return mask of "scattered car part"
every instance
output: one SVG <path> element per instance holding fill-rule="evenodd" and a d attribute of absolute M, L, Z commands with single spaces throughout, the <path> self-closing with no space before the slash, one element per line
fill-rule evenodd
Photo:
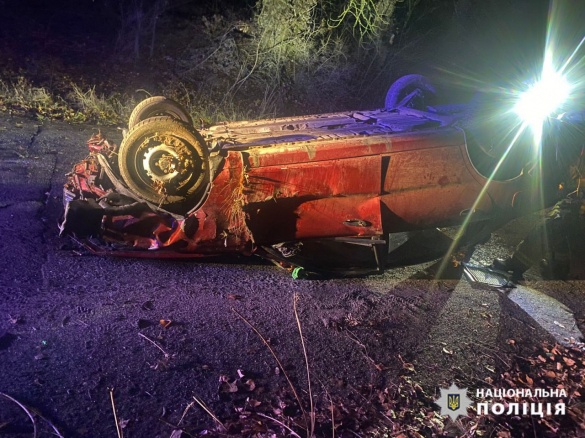
<path fill-rule="evenodd" d="M 516 287 L 510 279 L 510 275 L 506 273 L 492 269 L 487 267 L 471 265 L 464 263 L 464 273 L 467 279 L 472 283 L 476 283 L 496 288 L 512 288 Z"/>

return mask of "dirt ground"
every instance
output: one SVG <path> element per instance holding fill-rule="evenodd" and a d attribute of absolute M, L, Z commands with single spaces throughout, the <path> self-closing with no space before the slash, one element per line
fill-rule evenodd
<path fill-rule="evenodd" d="M 303 349 L 293 308 L 293 296 L 297 296 L 298 319 L 303 333 L 315 401 L 321 403 L 330 398 L 348 405 L 372 403 L 377 389 L 395 386 L 407 363 L 417 369 L 411 379 L 421 383 L 428 394 L 436 398 L 439 387 L 455 382 L 476 382 L 480 387 L 486 378 L 498 376 L 512 355 L 527 355 L 544 340 L 555 341 L 549 326 L 584 331 L 584 282 L 544 282 L 532 271 L 526 277 L 524 298 L 542 294 L 568 310 L 553 317 L 539 310 L 532 316 L 527 306 L 500 291 L 472 287 L 463 277 L 432 281 L 432 262 L 389 270 L 382 275 L 348 279 L 301 281 L 259 259 L 225 259 L 206 262 L 141 260 L 89 256 L 69 241 L 58 237 L 57 223 L 62 211 L 62 185 L 73 164 L 88 153 L 84 143 L 98 129 L 94 126 L 48 122 L 41 126 L 29 119 L 0 115 L 0 353 L 0 392 L 39 412 L 67 437 L 96 437 L 117 436 L 111 396 L 125 437 L 169 437 L 180 426 L 194 436 L 215 426 L 210 414 L 193 401 L 196 396 L 218 418 L 232 417 L 239 407 L 260 403 L 291 407 L 287 374 L 305 404 L 309 394 Z M 475 261 L 484 262 L 508 253 L 537 218 L 533 216 L 514 222 L 476 250 Z M 0 436 L 31 436 L 32 428 L 24 412 L 10 400 L 0 397 Z M 109 127 L 104 133 L 117 143 L 121 138 L 121 131 Z M 51 436 L 46 423 L 39 421 L 45 431 L 38 436 Z M 266 344 L 270 345 L 283 366 L 278 365 Z M 263 342 L 244 318 L 265 338 Z"/>

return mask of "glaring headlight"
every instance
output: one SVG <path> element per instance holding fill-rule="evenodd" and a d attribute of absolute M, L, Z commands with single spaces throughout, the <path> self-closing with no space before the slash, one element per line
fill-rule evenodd
<path fill-rule="evenodd" d="M 544 121 L 549 116 L 563 104 L 568 97 L 571 88 L 567 80 L 562 74 L 551 69 L 544 69 L 541 80 L 532 85 L 528 90 L 521 94 L 514 108 L 514 110 L 521 118 L 525 123 L 535 128 L 539 129 Z"/>

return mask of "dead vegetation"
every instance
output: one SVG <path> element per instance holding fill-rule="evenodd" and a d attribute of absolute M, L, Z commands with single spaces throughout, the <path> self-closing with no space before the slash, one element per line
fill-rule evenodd
<path fill-rule="evenodd" d="M 0 397 L 13 403 L 19 407 L 26 415 L 31 422 L 32 430 L 32 437 L 36 438 L 45 431 L 59 438 L 64 438 L 64 436 L 54 424 L 36 410 L 27 406 L 15 398 L 0 391 Z M 0 434 L 4 434 L 4 432 L 11 433 L 11 422 L 2 421 L 0 417 Z"/>
<path fill-rule="evenodd" d="M 65 93 L 57 93 L 44 86 L 37 86 L 22 75 L 12 80 L 0 78 L 0 110 L 6 112 L 19 115 L 26 114 L 34 116 L 39 122 L 46 119 L 53 120 L 63 120 L 75 123 L 84 123 L 90 121 L 101 124 L 115 124 L 124 122 L 135 103 L 130 97 L 114 93 L 110 95 L 98 94 L 95 86 L 84 88 L 72 82 L 64 85 Z"/>
<path fill-rule="evenodd" d="M 177 422 L 161 419 L 170 429 L 171 438 L 203 436 L 232 437 L 275 437 L 279 436 L 304 437 L 397 437 L 401 438 L 489 436 L 503 438 L 540 436 L 547 437 L 580 437 L 585 431 L 585 395 L 582 388 L 585 383 L 585 362 L 581 345 L 575 343 L 573 347 L 543 344 L 529 358 L 509 353 L 497 378 L 478 379 L 475 375 L 456 380 L 458 386 L 467 387 L 474 402 L 466 417 L 460 416 L 455 422 L 441 415 L 434 396 L 417 383 L 418 371 L 413 364 L 400 357 L 402 369 L 398 377 L 378 386 L 372 384 L 352 389 L 353 395 L 340 395 L 332 383 L 314 379 L 308 347 L 305 342 L 299 308 L 302 303 L 300 296 L 295 293 L 292 298 L 292 309 L 298 332 L 305 372 L 304 383 L 300 385 L 289 373 L 290 365 L 282 362 L 272 341 L 262 334 L 256 325 L 236 309 L 232 308 L 234 313 L 257 337 L 275 361 L 274 376 L 249 375 L 245 370 L 237 369 L 237 376 L 219 374 L 218 397 L 223 403 L 231 405 L 232 414 L 220 416 L 214 413 L 204 400 L 196 396 L 186 406 Z M 479 388 L 531 388 L 550 388 L 565 389 L 568 395 L 566 400 L 567 416 L 546 416 L 477 415 L 476 404 L 475 391 Z M 190 425 L 188 413 L 198 407 L 211 420 L 207 427 Z M 284 386 L 271 387 L 268 381 L 275 376 L 284 376 Z M 531 398 L 523 400 L 502 399 L 502 403 L 519 402 L 546 402 L 551 400 Z M 374 372 L 382 374 L 387 371 L 375 363 L 365 352 L 364 356 L 371 364 Z M 143 336 L 163 353 L 166 359 L 171 356 L 155 342 Z M 508 345 L 515 346 L 510 339 Z"/>
<path fill-rule="evenodd" d="M 149 95 L 163 94 L 182 103 L 196 120 L 203 124 L 223 120 L 250 119 L 295 113 L 322 112 L 354 107 L 379 105 L 393 74 L 394 35 L 399 24 L 394 12 L 401 4 L 395 0 L 362 0 L 319 2 L 312 0 L 296 0 L 289 2 L 258 0 L 251 12 L 245 8 L 217 11 L 213 7 L 203 8 L 172 0 L 142 1 L 104 1 L 102 14 L 112 20 L 107 25 L 116 27 L 110 37 L 115 41 L 102 41 L 109 53 L 100 54 L 90 53 L 82 44 L 45 34 L 39 45 L 74 51 L 75 56 L 85 56 L 83 69 L 68 67 L 52 53 L 36 53 L 24 59 L 21 65 L 11 65 L 9 60 L 17 57 L 5 56 L 0 83 L 0 110 L 34 115 L 40 119 L 61 119 L 73 122 L 96 122 L 102 124 L 122 124 L 136 102 Z M 416 2 L 408 1 L 409 9 Z"/>

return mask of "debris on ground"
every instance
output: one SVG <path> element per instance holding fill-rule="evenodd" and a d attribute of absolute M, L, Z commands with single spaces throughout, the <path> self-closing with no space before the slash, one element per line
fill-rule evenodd
<path fill-rule="evenodd" d="M 223 400 L 233 402 L 233 413 L 225 418 L 214 419 L 215 427 L 202 429 L 185 427 L 181 430 L 193 436 L 236 436 L 240 437 L 307 436 L 310 421 L 314 420 L 314 437 L 390 436 L 403 438 L 488 436 L 504 438 L 519 437 L 585 437 L 585 358 L 581 345 L 575 342 L 573 347 L 543 344 L 530 357 L 514 356 L 510 360 L 510 367 L 495 378 L 488 377 L 478 386 L 476 378 L 473 384 L 469 383 L 471 398 L 475 399 L 467 417 L 461 416 L 455 421 L 441 415 L 434 398 L 417 383 L 415 366 L 401 358 L 403 365 L 403 372 L 394 383 L 384 387 L 365 386 L 355 389 L 355 396 L 342 399 L 330 394 L 324 386 L 315 391 L 313 410 L 309 408 L 308 400 L 301 400 L 301 406 L 289 387 L 269 390 L 261 379 L 251 380 L 239 369 L 237 378 L 220 375 L 218 392 Z M 511 389 L 563 389 L 567 392 L 566 415 L 495 415 L 491 412 L 486 415 L 478 415 L 476 406 L 478 401 L 472 392 L 471 387 Z M 533 397 L 523 399 L 503 397 L 499 402 L 507 406 L 511 403 L 532 403 L 558 401 Z M 509 338 L 508 345 L 516 344 Z"/>

